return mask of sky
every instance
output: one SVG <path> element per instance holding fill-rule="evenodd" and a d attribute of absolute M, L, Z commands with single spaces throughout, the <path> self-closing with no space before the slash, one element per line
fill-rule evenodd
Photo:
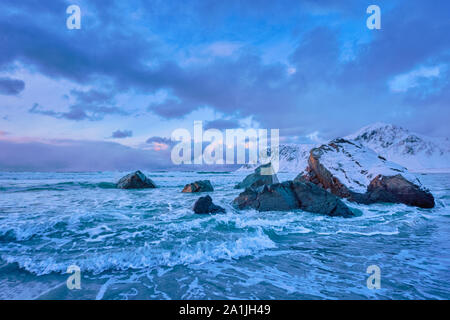
<path fill-rule="evenodd" d="M 204 127 L 217 129 L 248 128 L 280 129 L 281 143 L 318 143 L 349 134 L 373 122 L 392 123 L 429 136 L 449 137 L 450 65 L 450 2 L 445 0 L 428 1 L 410 0 L 302 0 L 291 1 L 144 0 L 113 1 L 93 0 L 1 0 L 0 9 L 0 170 L 123 170 L 167 167 L 171 133 L 180 127 L 193 131 L 193 121 L 203 121 Z M 369 30 L 366 25 L 368 5 L 377 4 L 381 10 L 381 30 Z M 68 30 L 66 7 L 75 4 L 81 8 L 81 29 Z"/>

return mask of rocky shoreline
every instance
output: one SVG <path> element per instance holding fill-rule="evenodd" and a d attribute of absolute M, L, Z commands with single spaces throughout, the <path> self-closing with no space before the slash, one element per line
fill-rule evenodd
<path fill-rule="evenodd" d="M 234 189 L 245 189 L 232 201 L 232 206 L 239 210 L 253 209 L 260 212 L 275 211 L 301 210 L 324 215 L 344 217 L 352 217 L 356 215 L 343 200 L 359 204 L 370 205 L 376 203 L 399 203 L 426 209 L 433 208 L 436 204 L 434 198 L 430 191 L 423 187 L 418 179 L 409 173 L 407 169 L 389 161 L 378 155 L 373 151 L 353 141 L 342 139 L 335 139 L 329 143 L 322 145 L 311 150 L 306 169 L 291 181 L 280 182 L 277 176 L 269 163 L 260 166 L 236 185 Z M 124 189 L 140 189 L 157 188 L 156 184 L 139 170 L 127 175 L 118 181 L 117 188 Z M 225 213 L 225 209 L 213 203 L 211 195 L 198 198 L 193 207 L 193 211 L 197 214 L 206 214 Z M 181 193 L 214 193 L 214 188 L 209 180 L 202 180 L 186 184 Z"/>

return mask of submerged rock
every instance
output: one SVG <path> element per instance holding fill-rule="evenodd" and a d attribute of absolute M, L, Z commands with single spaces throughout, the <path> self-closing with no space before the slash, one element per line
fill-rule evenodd
<path fill-rule="evenodd" d="M 137 171 L 135 172 L 127 175 L 119 180 L 117 184 L 117 188 L 124 189 L 139 189 L 152 188 L 156 188 L 156 186 L 154 182 L 149 178 L 144 175 L 141 171 Z"/>
<path fill-rule="evenodd" d="M 366 204 L 381 202 L 403 203 L 408 205 L 426 208 L 434 208 L 434 199 L 430 192 L 420 186 L 420 181 L 403 167 L 380 156 L 370 149 L 362 146 L 355 142 L 343 139 L 335 139 L 330 143 L 311 150 L 305 175 L 295 178 L 309 181 L 341 198 L 345 198 L 355 202 Z"/>
<path fill-rule="evenodd" d="M 204 180 L 202 181 L 197 181 L 193 183 L 187 184 L 182 191 L 184 193 L 188 193 L 207 192 L 212 192 L 215 190 L 214 189 L 210 181 L 208 180 Z"/>
<path fill-rule="evenodd" d="M 249 175 L 240 183 L 235 186 L 235 189 L 244 189 L 250 187 L 255 188 L 264 185 L 274 184 L 279 182 L 277 177 L 272 168 L 271 163 L 267 163 L 269 164 L 262 165 L 255 169 L 255 172 Z M 271 174 L 262 174 L 267 172 Z"/>
<path fill-rule="evenodd" d="M 268 185 L 264 185 L 257 188 L 248 188 L 243 192 L 233 201 L 233 205 L 239 209 L 245 209 L 252 208 L 259 211 L 285 211 L 299 209 L 310 212 L 334 216 L 350 217 L 354 215 L 352 211 L 336 196 L 317 186 L 309 182 L 299 182 L 287 181 L 285 182 Z"/>
<path fill-rule="evenodd" d="M 226 212 L 225 211 L 225 209 L 221 207 L 216 205 L 212 202 L 212 198 L 209 195 L 204 197 L 200 197 L 195 203 L 193 207 L 194 212 L 197 214 L 222 213 Z"/>

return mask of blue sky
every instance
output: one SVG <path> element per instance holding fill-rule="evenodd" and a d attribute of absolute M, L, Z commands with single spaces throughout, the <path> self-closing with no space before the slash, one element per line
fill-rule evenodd
<path fill-rule="evenodd" d="M 184 1 L 112 1 L 2 0 L 0 4 L 0 136 L 0 170 L 79 169 L 128 169 L 124 164 L 159 167 L 164 165 L 161 147 L 175 128 L 191 129 L 194 120 L 204 120 L 206 126 L 221 129 L 237 127 L 279 128 L 283 143 L 321 141 L 348 134 L 365 125 L 378 121 L 398 124 L 420 133 L 436 136 L 450 136 L 449 79 L 450 39 L 447 35 L 450 25 L 450 2 L 409 0 L 369 1 L 350 0 L 296 1 L 212 1 L 208 0 Z M 82 30 L 68 30 L 66 8 L 72 4 L 80 5 L 82 13 Z M 366 7 L 375 3 L 381 8 L 382 30 L 368 30 Z M 116 157 L 107 163 L 99 161 L 95 149 Z M 64 154 L 71 152 L 85 158 L 83 166 Z M 33 163 L 24 161 L 24 155 L 35 159 Z M 137 152 L 143 163 L 134 163 Z"/>

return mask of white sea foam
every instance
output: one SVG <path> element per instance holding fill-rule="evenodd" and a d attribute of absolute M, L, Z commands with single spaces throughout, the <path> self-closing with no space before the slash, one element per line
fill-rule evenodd
<path fill-rule="evenodd" d="M 19 180 L 8 180 L 0 174 L 1 185 L 7 187 L 0 197 L 0 296 L 9 298 L 34 297 L 40 294 L 60 295 L 64 290 L 54 289 L 67 278 L 66 270 L 69 265 L 79 265 L 91 288 L 80 294 L 89 299 L 100 298 L 132 299 L 136 298 L 169 299 L 198 298 L 332 298 L 345 297 L 349 298 L 378 297 L 364 288 L 366 263 L 380 264 L 389 270 L 392 277 L 411 287 L 422 286 L 419 290 L 402 295 L 415 298 L 446 297 L 450 289 L 442 281 L 450 261 L 443 253 L 448 251 L 448 208 L 450 204 L 450 176 L 440 175 L 421 176 L 430 186 L 438 204 L 433 210 L 427 210 L 392 204 L 359 205 L 345 201 L 347 205 L 361 211 L 361 215 L 350 219 L 328 217 L 300 211 L 290 212 L 276 212 L 238 211 L 229 204 L 241 191 L 232 188 L 245 174 L 238 173 L 216 176 L 212 174 L 202 175 L 195 173 L 161 173 L 160 188 L 152 190 L 119 190 L 95 187 L 88 190 L 79 184 L 64 184 L 64 179 L 57 179 L 58 174 L 49 174 L 64 190 L 42 190 L 33 192 L 11 191 L 10 184 L 31 186 L 43 184 L 35 174 L 6 175 Z M 191 207 L 200 194 L 182 194 L 181 189 L 185 183 L 206 178 L 211 180 L 216 190 L 211 194 L 213 201 L 227 210 L 227 214 L 209 215 L 194 215 Z M 91 176 L 96 181 L 115 181 L 116 174 L 98 173 Z M 418 272 L 428 280 L 420 284 L 403 275 Z M 400 250 L 408 250 L 408 254 L 398 254 Z M 383 297 L 392 298 L 386 290 Z M 77 175 L 71 173 L 70 178 L 76 179 Z M 25 296 L 27 287 L 31 295 Z M 82 181 L 89 179 L 83 174 Z"/>

